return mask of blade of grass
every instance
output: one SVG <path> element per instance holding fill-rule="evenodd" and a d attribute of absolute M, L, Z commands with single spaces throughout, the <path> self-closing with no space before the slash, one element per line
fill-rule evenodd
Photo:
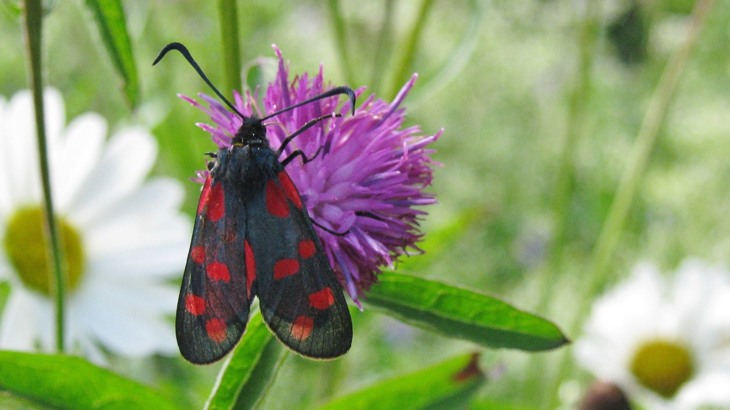
<path fill-rule="evenodd" d="M 122 87 L 126 101 L 131 107 L 135 107 L 139 101 L 140 87 L 136 65 L 132 49 L 131 41 L 128 33 L 124 11 L 120 0 L 86 0 L 84 5 L 90 10 L 100 35 L 101 40 L 111 59 L 112 64 L 122 80 Z"/>

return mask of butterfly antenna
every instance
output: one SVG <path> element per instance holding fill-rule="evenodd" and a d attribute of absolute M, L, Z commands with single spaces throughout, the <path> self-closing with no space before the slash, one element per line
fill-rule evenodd
<path fill-rule="evenodd" d="M 187 48 L 182 44 L 178 42 L 173 42 L 166 45 L 160 52 L 154 61 L 153 66 L 157 64 L 169 51 L 174 50 L 178 51 L 189 63 L 210 88 L 214 91 L 216 95 L 232 109 L 232 110 L 243 119 L 248 118 L 237 110 L 235 106 L 226 98 L 222 94 L 212 83 L 194 59 Z M 353 103 L 354 101 L 354 92 L 353 94 Z M 354 111 L 354 103 L 353 105 L 353 113 Z M 290 108 L 297 107 L 295 106 Z"/>
<path fill-rule="evenodd" d="M 354 115 L 355 110 L 356 97 L 354 91 L 350 87 L 344 86 L 333 88 L 318 95 L 311 98 L 288 107 L 268 115 L 261 119 L 262 121 L 291 110 L 318 100 L 337 95 L 346 94 L 349 98 L 351 102 L 351 115 Z"/>

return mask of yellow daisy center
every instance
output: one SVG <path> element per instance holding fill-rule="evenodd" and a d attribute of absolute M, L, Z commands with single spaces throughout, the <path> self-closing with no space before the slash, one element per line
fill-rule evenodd
<path fill-rule="evenodd" d="M 45 231 L 45 218 L 42 209 L 38 206 L 18 208 L 7 221 L 7 228 L 3 240 L 5 249 L 10 261 L 21 280 L 27 287 L 50 297 L 55 286 L 52 281 L 50 258 Z M 63 247 L 67 272 L 66 286 L 71 291 L 76 289 L 83 275 L 85 263 L 85 257 L 80 232 L 63 217 L 56 218 Z"/>
<path fill-rule="evenodd" d="M 630 369 L 640 384 L 666 398 L 670 398 L 693 376 L 695 365 L 692 355 L 685 345 L 675 341 L 661 340 L 652 340 L 641 345 L 636 351 L 630 363 Z"/>

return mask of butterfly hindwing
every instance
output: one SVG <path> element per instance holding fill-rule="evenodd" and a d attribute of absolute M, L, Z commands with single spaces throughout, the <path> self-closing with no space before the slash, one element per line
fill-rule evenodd
<path fill-rule="evenodd" d="M 276 161 L 265 180 L 264 187 L 250 204 L 247 232 L 257 267 L 256 289 L 263 318 L 276 337 L 291 349 L 307 357 L 326 359 L 337 357 L 349 351 L 352 338 L 352 327 L 350 315 L 341 287 L 338 283 L 298 192 L 281 164 Z M 265 154 L 273 156 L 273 151 Z"/>
<path fill-rule="evenodd" d="M 245 330 L 252 296 L 252 276 L 256 273 L 251 271 L 252 253 L 244 235 L 246 231 L 246 209 L 222 181 L 216 180 L 213 173 L 206 178 L 199 204 L 189 253 L 183 277 L 176 318 L 177 341 L 182 355 L 191 362 L 201 364 L 216 361 L 233 348 Z"/>

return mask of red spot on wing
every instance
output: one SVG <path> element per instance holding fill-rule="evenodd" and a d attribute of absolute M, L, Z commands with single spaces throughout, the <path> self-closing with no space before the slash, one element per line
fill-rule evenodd
<path fill-rule="evenodd" d="M 225 208 L 224 193 L 222 185 L 219 183 L 211 186 L 207 195 L 206 205 L 207 212 L 206 216 L 209 221 L 215 222 L 222 218 L 225 213 Z M 201 203 L 203 202 L 203 198 L 201 198 Z"/>
<path fill-rule="evenodd" d="M 204 298 L 192 294 L 188 294 L 185 298 L 185 307 L 186 311 L 195 316 L 202 315 L 205 311 L 205 302 Z"/>
<path fill-rule="evenodd" d="M 292 324 L 291 329 L 291 335 L 296 339 L 300 341 L 306 340 L 311 334 L 314 326 L 314 322 L 312 318 L 304 315 L 301 315 L 296 318 Z"/>
<path fill-rule="evenodd" d="M 307 259 L 313 256 L 316 252 L 316 247 L 314 241 L 310 240 L 303 240 L 299 242 L 299 254 L 303 259 Z"/>
<path fill-rule="evenodd" d="M 250 299 L 252 290 L 252 285 L 256 277 L 256 266 L 253 252 L 249 243 L 246 239 L 244 242 L 244 247 L 246 270 L 246 284 L 247 294 Z"/>
<path fill-rule="evenodd" d="M 227 337 L 227 327 L 226 323 L 222 320 L 215 318 L 208 320 L 205 324 L 205 329 L 207 334 L 210 339 L 218 343 L 223 342 Z"/>
<path fill-rule="evenodd" d="M 266 184 L 265 198 L 267 211 L 272 215 L 276 217 L 283 218 L 288 217 L 289 213 L 289 207 L 284 197 L 280 188 L 276 183 L 276 179 L 269 179 Z"/>
<path fill-rule="evenodd" d="M 335 300 L 331 288 L 327 287 L 319 291 L 313 293 L 308 295 L 309 304 L 316 309 L 321 310 L 327 309 L 334 304 Z"/>
<path fill-rule="evenodd" d="M 228 268 L 225 264 L 218 262 L 214 262 L 207 265 L 206 268 L 206 272 L 208 276 L 211 280 L 227 282 L 230 281 L 230 273 Z"/>
<path fill-rule="evenodd" d="M 299 272 L 299 261 L 295 259 L 281 259 L 275 263 L 274 268 L 274 279 L 279 280 L 291 275 L 293 275 Z"/>
<path fill-rule="evenodd" d="M 295 186 L 286 171 L 281 171 L 278 175 L 279 180 L 286 196 L 293 204 L 297 208 L 301 210 L 303 206 L 301 198 Z"/>
<path fill-rule="evenodd" d="M 206 252 L 204 246 L 195 246 L 191 248 L 190 253 L 190 258 L 193 262 L 197 264 L 201 264 L 204 262 L 205 258 L 205 254 Z"/>
<path fill-rule="evenodd" d="M 204 183 L 203 189 L 202 189 L 197 211 L 198 216 L 202 211 L 207 203 L 209 203 L 211 178 L 209 174 Z"/>

